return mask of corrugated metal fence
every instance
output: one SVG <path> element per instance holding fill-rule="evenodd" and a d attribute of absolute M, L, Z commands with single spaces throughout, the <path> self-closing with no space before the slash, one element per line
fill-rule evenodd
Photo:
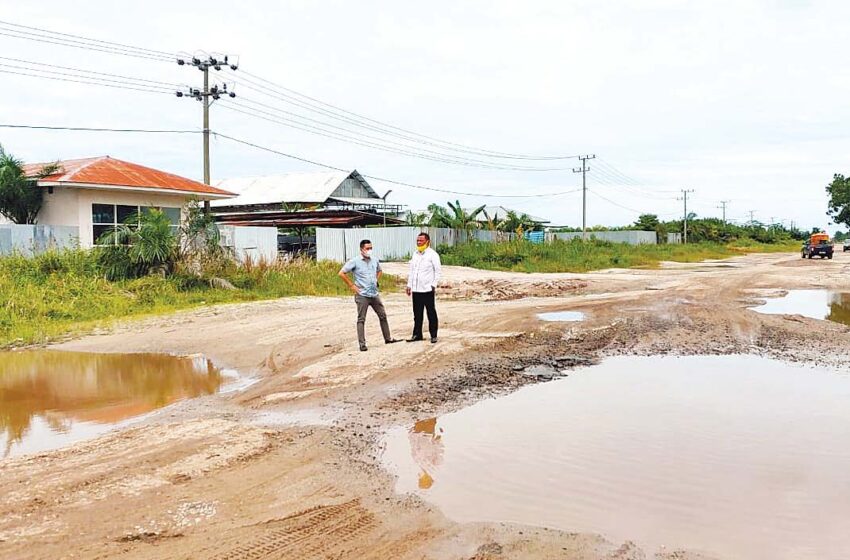
<path fill-rule="evenodd" d="M 657 244 L 657 234 L 652 231 L 644 231 L 630 230 L 628 231 L 601 231 L 587 232 L 587 238 L 616 243 L 626 243 L 634 245 L 645 244 Z M 550 241 L 554 239 L 569 240 L 582 237 L 582 232 L 561 232 L 557 233 L 546 233 L 546 240 Z"/>
<path fill-rule="evenodd" d="M 0 228 L 0 255 L 8 255 L 14 253 L 18 253 L 25 256 L 31 256 L 42 253 L 51 249 L 69 249 L 79 247 L 79 228 L 71 226 L 28 225 L 10 224 L 2 224 Z"/>
<path fill-rule="evenodd" d="M 375 256 L 384 261 L 402 260 L 410 256 L 415 249 L 415 241 L 418 233 L 427 232 L 431 238 L 432 246 L 437 247 L 443 245 L 453 246 L 471 239 L 488 242 L 512 240 L 515 234 L 485 230 L 474 230 L 470 232 L 445 228 L 403 226 L 387 228 L 355 228 L 345 229 L 317 228 L 316 237 L 317 259 L 344 262 L 359 254 L 359 245 L 361 240 L 368 239 L 372 242 Z"/>

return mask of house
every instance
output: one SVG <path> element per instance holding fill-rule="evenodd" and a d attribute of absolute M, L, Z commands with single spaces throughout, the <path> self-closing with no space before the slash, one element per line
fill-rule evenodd
<path fill-rule="evenodd" d="M 218 221 L 226 223 L 269 225 L 295 229 L 320 225 L 344 227 L 398 222 L 395 218 L 402 210 L 401 205 L 386 205 L 386 194 L 381 198 L 368 182 L 356 170 L 306 173 L 293 173 L 261 177 L 228 179 L 217 182 L 216 187 L 239 194 L 235 199 L 212 201 L 211 205 Z"/>
<path fill-rule="evenodd" d="M 49 226 L 69 226 L 78 228 L 80 247 L 92 247 L 99 236 L 145 208 L 154 207 L 163 210 L 175 226 L 179 224 L 182 207 L 191 199 L 210 201 L 235 197 L 233 193 L 173 174 L 106 156 L 60 161 L 57 173 L 38 179 L 37 185 L 45 188 L 43 206 L 37 217 L 38 224 Z M 47 164 L 26 164 L 24 169 L 28 176 L 34 176 Z"/>

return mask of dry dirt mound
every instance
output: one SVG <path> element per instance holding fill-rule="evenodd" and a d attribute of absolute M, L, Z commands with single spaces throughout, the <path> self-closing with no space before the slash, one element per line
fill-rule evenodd
<path fill-rule="evenodd" d="M 438 288 L 441 296 L 456 299 L 467 299 L 483 301 L 501 301 L 514 300 L 529 297 L 554 297 L 573 294 L 587 287 L 588 283 L 580 280 L 569 280 L 515 281 L 489 278 L 483 280 L 441 283 Z"/>

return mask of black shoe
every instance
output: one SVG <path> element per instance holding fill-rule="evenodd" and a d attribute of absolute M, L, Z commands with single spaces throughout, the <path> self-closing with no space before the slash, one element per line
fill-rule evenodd
<path fill-rule="evenodd" d="M 437 342 L 437 337 L 431 337 L 430 341 L 433 345 L 434 344 Z"/>
<path fill-rule="evenodd" d="M 360 344 L 360 351 L 367 351 L 368 349 L 366 345 L 367 344 Z"/>
<path fill-rule="evenodd" d="M 388 340 L 385 340 L 385 344 L 391 344 L 401 342 L 401 340 L 392 338 Z"/>
<path fill-rule="evenodd" d="M 418 341 L 422 341 L 425 339 L 421 336 L 412 336 L 412 337 L 406 340 L 406 342 L 413 342 Z"/>

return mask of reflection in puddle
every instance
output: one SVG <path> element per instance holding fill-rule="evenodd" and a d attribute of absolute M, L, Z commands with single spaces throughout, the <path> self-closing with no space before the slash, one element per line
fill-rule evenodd
<path fill-rule="evenodd" d="M 179 357 L 156 354 L 96 354 L 52 351 L 0 352 L 0 457 L 7 457 L 55 448 L 104 433 L 117 423 L 167 405 L 181 399 L 216 393 L 223 382 L 222 373 L 203 357 Z"/>
<path fill-rule="evenodd" d="M 791 290 L 783 297 L 767 299 L 765 304 L 751 308 L 755 311 L 766 314 L 800 315 L 811 318 L 822 320 L 829 320 L 850 326 L 850 293 L 825 290 Z"/>
<path fill-rule="evenodd" d="M 562 311 L 558 312 L 550 312 L 537 314 L 538 318 L 544 321 L 563 322 L 572 322 L 583 321 L 585 317 L 585 314 L 581 312 L 571 311 Z"/>
<path fill-rule="evenodd" d="M 398 476 L 397 491 L 419 493 L 457 521 L 514 522 L 603 534 L 616 543 L 631 539 L 652 552 L 661 547 L 698 549 L 723 558 L 770 558 L 774 560 L 846 560 L 850 537 L 850 378 L 832 372 L 805 368 L 752 356 L 716 356 L 712 357 L 613 358 L 567 378 L 522 389 L 506 397 L 485 401 L 463 410 L 387 434 L 384 461 Z"/>

